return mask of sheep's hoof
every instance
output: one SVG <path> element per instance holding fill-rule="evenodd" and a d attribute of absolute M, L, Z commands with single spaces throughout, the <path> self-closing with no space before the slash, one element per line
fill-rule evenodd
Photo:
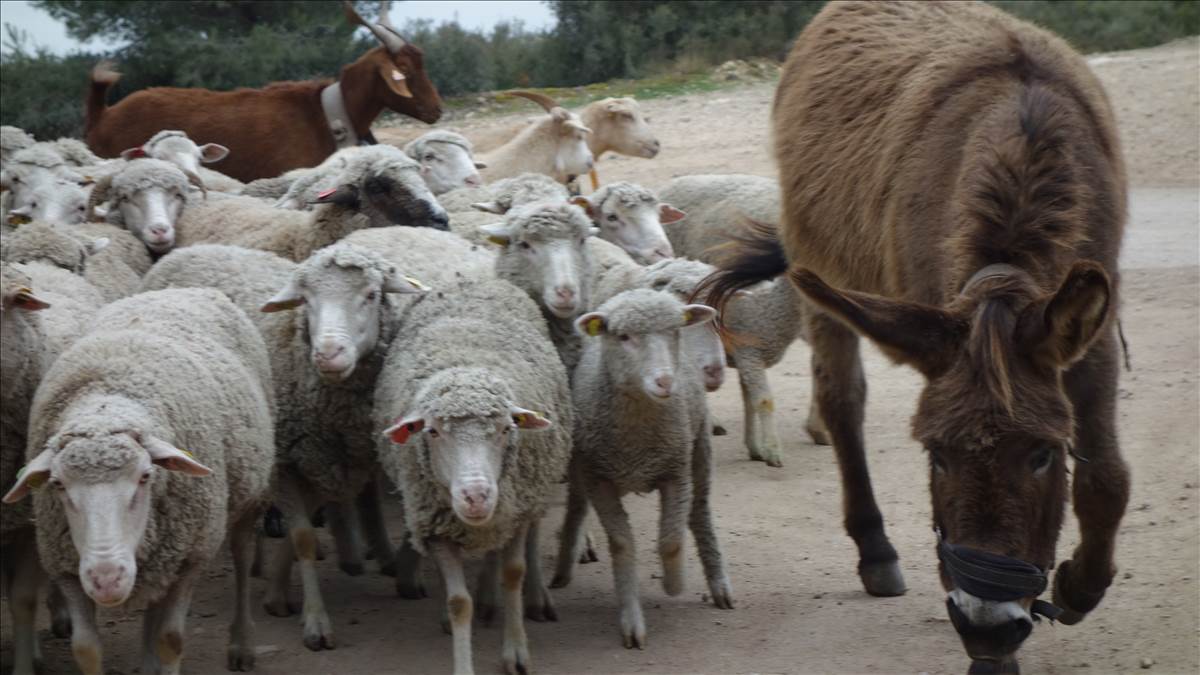
<path fill-rule="evenodd" d="M 343 561 L 339 563 L 339 568 L 345 573 L 350 576 L 359 576 L 365 573 L 365 565 L 360 561 Z"/>
<path fill-rule="evenodd" d="M 761 452 L 757 448 L 752 446 L 748 446 L 748 456 L 751 461 L 764 461 L 765 459 Z"/>
<path fill-rule="evenodd" d="M 709 579 L 709 588 L 713 603 L 717 608 L 724 609 L 733 609 L 732 591 L 731 584 L 727 576 L 723 575 L 720 578 Z"/>
<path fill-rule="evenodd" d="M 711 432 L 713 436 L 723 436 L 728 434 L 727 428 L 721 424 L 717 423 L 713 423 Z"/>
<path fill-rule="evenodd" d="M 379 568 L 379 573 L 384 576 L 396 578 L 398 574 L 398 564 L 394 559 L 386 563 L 382 563 Z"/>
<path fill-rule="evenodd" d="M 529 665 L 530 659 L 527 646 L 526 644 L 513 645 L 505 644 L 503 650 L 503 659 L 505 671 L 508 675 L 527 675 L 529 671 Z"/>
<path fill-rule="evenodd" d="M 897 559 L 888 561 L 865 564 L 860 564 L 859 569 L 860 578 L 867 593 L 874 596 L 885 597 L 891 597 L 903 595 L 908 591 Z"/>
<path fill-rule="evenodd" d="M 246 649 L 238 645 L 230 645 L 227 654 L 227 670 L 234 672 L 246 672 L 253 671 L 255 667 L 255 655 L 253 647 Z"/>
<path fill-rule="evenodd" d="M 639 607 L 635 607 L 631 610 L 623 610 L 621 617 L 621 628 L 624 645 L 626 649 L 644 649 L 646 645 L 646 631 L 643 617 Z"/>
<path fill-rule="evenodd" d="M 981 660 L 972 660 L 968 670 L 968 675 L 1019 675 L 1020 671 L 1018 660 L 1014 657 L 999 661 Z"/>
<path fill-rule="evenodd" d="M 568 586 L 572 579 L 572 575 L 569 573 L 557 572 L 550 582 L 550 588 L 555 589 L 564 588 Z"/>
<path fill-rule="evenodd" d="M 531 598 L 525 603 L 524 612 L 524 617 L 529 620 L 540 622 L 549 621 L 558 621 L 558 616 L 549 593 L 547 589 L 542 588 L 535 592 L 535 597 Z"/>
<path fill-rule="evenodd" d="M 775 468 L 781 468 L 783 465 L 781 459 L 778 455 L 775 455 L 765 460 L 767 466 Z"/>
<path fill-rule="evenodd" d="M 51 627 L 51 631 L 54 636 L 58 638 L 67 638 L 71 637 L 72 631 L 72 624 L 69 614 L 65 613 L 60 613 L 56 611 L 52 617 Z"/>
<path fill-rule="evenodd" d="M 306 623 L 304 631 L 303 641 L 306 647 L 312 651 L 331 650 L 337 647 L 328 616 L 311 617 Z"/>
<path fill-rule="evenodd" d="M 278 617 L 286 617 L 291 616 L 296 613 L 297 609 L 293 604 L 284 599 L 278 600 L 269 600 L 263 603 L 264 609 L 270 615 Z"/>
<path fill-rule="evenodd" d="M 578 562 L 581 564 L 586 564 L 594 562 L 598 562 L 599 558 L 594 546 L 594 542 L 590 533 L 585 534 L 585 544 L 579 556 Z"/>

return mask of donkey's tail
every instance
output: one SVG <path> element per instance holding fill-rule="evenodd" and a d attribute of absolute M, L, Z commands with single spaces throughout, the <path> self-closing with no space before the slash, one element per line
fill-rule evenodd
<path fill-rule="evenodd" d="M 728 237 L 729 241 L 710 250 L 714 263 L 719 269 L 701 281 L 692 294 L 693 300 L 707 304 L 723 312 L 728 301 L 739 291 L 760 282 L 769 280 L 782 274 L 787 270 L 788 264 L 775 225 L 771 223 L 746 219 L 740 231 Z"/>

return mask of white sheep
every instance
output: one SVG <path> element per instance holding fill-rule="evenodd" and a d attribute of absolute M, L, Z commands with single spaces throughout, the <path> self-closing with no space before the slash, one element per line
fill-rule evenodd
<path fill-rule="evenodd" d="M 141 284 L 141 276 L 151 265 L 150 257 L 144 245 L 127 231 L 102 223 L 89 223 L 71 226 L 60 226 L 35 221 L 21 226 L 5 238 L 0 249 L 0 259 L 12 262 L 42 261 L 81 276 L 94 286 L 106 303 L 137 293 Z"/>
<path fill-rule="evenodd" d="M 504 145 L 479 156 L 486 167 L 483 171 L 484 179 L 489 182 L 527 172 L 543 173 L 552 177 L 564 185 L 590 170 L 595 163 L 586 139 L 591 132 L 580 120 L 579 116 L 563 108 L 546 95 L 527 91 L 513 91 L 510 95 L 526 98 L 543 106 L 548 114 L 535 120 Z"/>
<path fill-rule="evenodd" d="M 349 522 L 334 527 L 342 569 L 358 575 L 362 567 L 354 501 L 377 477 L 375 440 L 371 433 L 371 403 L 384 353 L 394 331 L 395 314 L 402 305 L 391 294 L 422 292 L 420 284 L 400 274 L 392 263 L 360 247 L 342 243 L 321 250 L 297 265 L 265 252 L 226 246 L 206 245 L 179 249 L 164 257 L 145 278 L 145 288 L 210 287 L 222 291 L 253 316 L 269 348 L 279 407 L 276 430 L 276 455 L 279 469 L 276 502 L 287 520 L 304 587 L 304 644 L 313 650 L 336 647 L 334 633 L 317 584 L 315 568 L 315 537 L 309 517 L 322 505 L 337 504 L 336 513 Z M 266 602 L 268 613 L 285 616 L 290 613 L 287 595 L 293 555 L 290 551 L 278 556 Z M 392 549 L 381 521 L 368 534 L 381 567 L 393 567 Z"/>
<path fill-rule="evenodd" d="M 578 331 L 588 336 L 573 379 L 573 399 L 578 422 L 575 429 L 570 481 L 571 491 L 584 491 L 596 510 L 608 535 L 617 597 L 620 604 L 620 628 L 625 648 L 645 647 L 646 631 L 639 599 L 634 538 L 621 495 L 659 490 L 661 507 L 658 549 L 663 565 L 662 586 L 669 595 L 678 595 L 684 588 L 685 514 L 697 544 L 712 600 L 718 608 L 732 608 L 732 592 L 713 527 L 709 502 L 712 462 L 704 389 L 694 369 L 680 363 L 680 329 L 711 321 L 717 312 L 706 305 L 684 304 L 670 294 L 640 288 L 619 294 L 575 321 Z M 569 509 L 563 529 L 554 588 L 566 585 L 578 553 L 579 529 L 586 511 Z"/>
<path fill-rule="evenodd" d="M 300 175 L 289 187 L 286 193 L 274 204 L 277 208 L 311 210 L 322 194 L 354 185 L 368 197 L 380 200 L 392 212 L 383 214 L 392 218 L 383 225 L 398 224 L 415 224 L 413 220 L 420 217 L 431 218 L 438 225 L 445 214 L 421 174 L 421 166 L 397 148 L 387 145 L 353 147 L 340 150 L 320 165 Z"/>
<path fill-rule="evenodd" d="M 501 551 L 505 620 L 502 656 L 507 673 L 526 673 L 531 663 L 523 624 L 522 585 L 541 583 L 527 576 L 526 544 L 546 508 L 547 499 L 564 472 L 570 453 L 571 405 L 566 373 L 553 346 L 539 326 L 538 309 L 523 292 L 502 281 L 493 280 L 434 291 L 413 304 L 389 351 L 375 396 L 375 427 L 386 435 L 379 449 L 381 463 L 402 494 L 406 524 L 414 547 L 434 557 L 446 583 L 448 620 L 453 637 L 454 672 L 473 673 L 471 646 L 472 601 L 464 579 L 463 554 Z"/>
<path fill-rule="evenodd" d="M 23 464 L 32 403 L 35 391 L 50 367 L 62 352 L 89 327 L 95 312 L 102 302 L 98 294 L 84 281 L 65 271 L 40 263 L 24 265 L 0 262 L 0 490 L 7 492 L 17 482 L 19 467 Z M 16 675 L 32 675 L 40 650 L 35 633 L 36 601 L 44 576 L 37 554 L 31 520 L 32 510 L 28 504 L 4 504 L 0 505 L 0 548 L 4 550 L 3 568 L 4 590 L 12 617 L 13 671 Z M 59 613 L 53 617 L 54 634 L 62 636 L 69 632 L 69 619 Z"/>
<path fill-rule="evenodd" d="M 802 335 L 804 303 L 792 285 L 785 280 L 776 280 L 756 287 L 729 304 L 721 321 L 734 337 L 729 342 L 729 365 L 737 368 L 743 396 L 745 444 L 750 458 L 777 467 L 782 465 L 781 447 L 774 418 L 775 403 L 765 371 L 780 362 L 789 346 Z M 780 202 L 778 183 L 771 179 L 745 175 L 700 175 L 672 179 L 661 192 L 664 198 L 688 211 L 687 217 L 666 227 L 667 234 L 680 255 L 709 262 L 719 253 L 713 249 L 742 234 L 749 218 L 762 224 L 778 222 Z M 811 402 L 805 429 L 816 444 L 828 444 L 828 435 L 821 420 L 814 397 Z"/>
<path fill-rule="evenodd" d="M 543 174 L 526 173 L 513 177 L 499 180 L 482 188 L 465 188 L 453 191 L 438 198 L 450 212 L 449 230 L 471 241 L 482 243 L 487 241 L 486 235 L 480 230 L 480 226 L 493 223 L 497 220 L 495 216 L 505 214 L 514 207 L 537 202 L 565 202 L 569 197 L 568 191 L 562 184 Z"/>
<path fill-rule="evenodd" d="M 190 178 L 194 174 L 194 182 L 206 189 L 235 194 L 240 192 L 246 186 L 240 181 L 200 165 L 217 162 L 228 156 L 229 152 L 227 147 L 214 143 L 199 145 L 187 136 L 186 132 L 175 130 L 161 130 L 140 146 L 124 150 L 120 156 L 125 159 L 150 158 L 166 161 L 176 165 Z"/>
<path fill-rule="evenodd" d="M 0 128 L 0 169 L 7 162 L 12 153 L 32 145 L 36 142 L 33 136 L 18 127 L 3 124 Z"/>
<path fill-rule="evenodd" d="M 151 253 L 161 255 L 176 245 L 176 224 L 185 208 L 198 202 L 197 198 L 189 193 L 188 187 L 191 179 L 173 164 L 161 160 L 145 158 L 124 161 L 112 172 L 98 179 L 89 196 L 86 221 L 96 220 L 98 206 L 109 203 L 104 218 L 106 222 L 125 228 L 144 243 Z"/>
<path fill-rule="evenodd" d="M 619 246 L 631 255 L 635 261 L 643 265 L 674 257 L 674 252 L 662 226 L 682 220 L 686 214 L 668 203 L 660 201 L 653 191 L 638 185 L 626 182 L 609 183 L 590 195 L 573 197 L 572 202 L 584 208 L 599 230 L 598 236 L 603 239 Z"/>
<path fill-rule="evenodd" d="M 92 182 L 91 177 L 80 173 L 77 167 L 68 165 L 54 147 L 46 143 L 38 143 L 14 152 L 7 157 L 0 175 L 0 186 L 6 193 L 6 207 L 5 225 L 17 225 L 34 220 L 63 224 L 81 222 L 87 213 L 88 190 Z"/>
<path fill-rule="evenodd" d="M 178 672 L 184 644 L 185 620 L 193 588 L 228 536 L 235 566 L 235 612 L 228 650 L 228 667 L 235 671 L 254 667 L 253 624 L 249 611 L 249 571 L 255 523 L 267 498 L 273 470 L 272 395 L 266 347 L 250 321 L 221 292 L 205 289 L 180 289 L 141 294 L 110 304 L 96 315 L 94 330 L 80 338 L 55 361 L 39 388 L 31 409 L 27 466 L 3 501 L 13 503 L 44 483 L 48 486 L 34 494 L 38 547 L 45 568 L 63 590 L 72 618 L 71 648 L 77 664 L 86 675 L 103 673 L 102 651 L 95 623 L 95 605 L 145 607 L 142 672 Z"/>
<path fill-rule="evenodd" d="M 425 134 L 407 143 L 403 149 L 408 156 L 421 165 L 421 174 L 432 192 L 437 195 L 459 188 L 481 186 L 483 181 L 477 170 L 486 168 L 486 164 L 474 160 L 472 147 L 469 141 L 459 133 L 443 130 L 436 130 Z"/>

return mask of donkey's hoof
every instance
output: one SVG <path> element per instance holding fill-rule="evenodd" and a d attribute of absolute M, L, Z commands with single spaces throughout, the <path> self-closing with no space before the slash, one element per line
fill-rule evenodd
<path fill-rule="evenodd" d="M 1052 596 L 1052 603 L 1062 610 L 1056 620 L 1066 625 L 1074 625 L 1080 622 L 1093 609 L 1097 606 L 1104 596 L 1104 592 L 1096 593 L 1089 593 L 1076 591 L 1071 587 L 1072 561 L 1068 560 L 1060 563 L 1054 577 Z"/>
<path fill-rule="evenodd" d="M 1015 657 L 999 661 L 973 659 L 968 670 L 968 675 L 1019 675 L 1020 671 L 1019 664 L 1016 658 Z"/>
<path fill-rule="evenodd" d="M 905 594 L 907 590 L 897 559 L 889 561 L 864 564 L 860 564 L 859 571 L 860 578 L 867 593 L 874 596 L 887 597 L 899 596 Z"/>

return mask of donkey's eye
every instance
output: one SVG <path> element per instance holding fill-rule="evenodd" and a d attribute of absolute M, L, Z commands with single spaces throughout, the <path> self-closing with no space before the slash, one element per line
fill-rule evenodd
<path fill-rule="evenodd" d="M 939 453 L 931 450 L 929 454 L 931 463 L 934 469 L 939 473 L 944 473 L 947 471 L 947 467 L 946 463 Z"/>
<path fill-rule="evenodd" d="M 1032 471 L 1037 472 L 1041 471 L 1047 468 L 1053 459 L 1053 453 L 1051 449 L 1047 447 L 1038 450 L 1031 456 L 1030 463 Z"/>

